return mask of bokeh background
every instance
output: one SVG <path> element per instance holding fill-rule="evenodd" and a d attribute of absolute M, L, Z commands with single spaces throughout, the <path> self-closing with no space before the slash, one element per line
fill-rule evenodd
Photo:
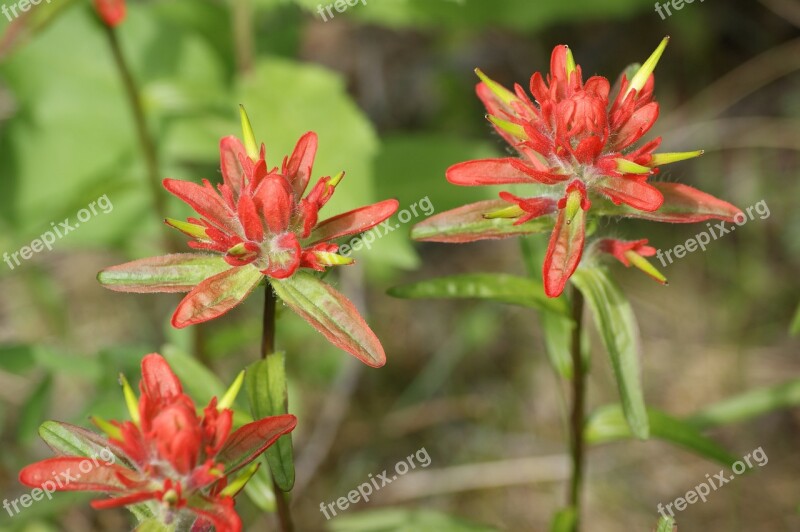
<path fill-rule="evenodd" d="M 766 408 L 746 399 L 729 422 L 706 433 L 738 457 L 762 446 L 770 462 L 678 514 L 680 530 L 799 531 L 800 522 L 800 342 L 789 333 L 800 298 L 800 182 L 800 4 L 793 0 L 693 2 L 664 20 L 644 0 L 368 0 L 324 23 L 317 13 L 318 0 L 131 1 L 118 37 L 141 91 L 148 127 L 156 139 L 160 175 L 188 179 L 219 179 L 218 140 L 239 130 L 236 104 L 244 104 L 275 166 L 302 133 L 313 128 L 321 137 L 315 175 L 348 171 L 328 214 L 392 196 L 405 208 L 427 197 L 437 212 L 496 195 L 497 190 L 449 186 L 443 172 L 454 162 L 504 153 L 503 143 L 489 128 L 474 90 L 476 66 L 506 85 L 526 82 L 534 71 L 547 69 L 553 45 L 569 43 L 586 76 L 597 73 L 613 79 L 630 63 L 644 60 L 666 34 L 673 39 L 655 74 L 661 118 L 655 129 L 669 151 L 706 149 L 704 158 L 669 166 L 660 178 L 688 183 L 745 208 L 764 199 L 771 213 L 666 268 L 667 289 L 622 266 L 613 269 L 636 311 L 641 325 L 644 382 L 648 404 L 680 418 L 746 392 L 791 383 L 770 395 Z M 361 307 L 386 347 L 389 363 L 380 370 L 367 369 L 337 350 L 288 311 L 280 320 L 278 344 L 287 350 L 292 410 L 301 420 L 295 435 L 298 475 L 293 504 L 299 531 L 480 530 L 541 531 L 566 499 L 565 388 L 549 367 L 536 314 L 529 309 L 475 301 L 415 301 L 392 299 L 385 290 L 401 283 L 461 272 L 526 272 L 516 239 L 462 246 L 410 243 L 408 232 L 415 219 L 355 255 L 359 264 L 329 277 Z M 16 498 L 25 491 L 15 479 L 20 467 L 49 454 L 35 433 L 42 420 L 57 419 L 86 425 L 88 414 L 125 418 L 116 375 L 121 371 L 135 382 L 141 355 L 158 350 L 170 357 L 200 401 L 209 397 L 258 356 L 260 305 L 253 300 L 212 324 L 176 333 L 167 323 L 178 297 L 124 295 L 103 290 L 94 277 L 104 266 L 161 252 L 176 243 L 165 239 L 129 107 L 106 37 L 88 1 L 51 0 L 12 25 L 0 17 L 0 251 L 14 251 L 105 194 L 114 210 L 97 216 L 14 270 L 0 263 L 0 497 Z M 587 531 L 652 530 L 658 502 L 667 504 L 720 469 L 720 465 L 655 439 L 591 447 L 584 519 Z M 0 511 L 0 530 L 29 531 L 125 530 L 130 525 L 125 511 L 93 513 L 82 495 L 61 494 L 11 517 Z M 318 508 L 424 447 L 432 465 L 401 480 L 327 523 Z M 656 247 L 668 249 L 705 229 L 705 225 L 673 225 L 611 220 L 601 229 L 626 237 L 648 237 Z M 592 409 L 618 400 L 606 354 L 595 341 L 589 397 Z M 271 529 L 269 494 L 255 488 L 237 504 L 250 530 Z M 165 208 L 176 219 L 189 213 L 164 194 Z M 545 245 L 546 235 L 527 239 L 533 247 Z"/>

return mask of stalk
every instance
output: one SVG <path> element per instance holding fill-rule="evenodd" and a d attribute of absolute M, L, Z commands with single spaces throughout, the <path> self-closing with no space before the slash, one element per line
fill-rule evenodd
<path fill-rule="evenodd" d="M 262 358 L 266 360 L 270 356 L 275 352 L 275 339 L 276 297 L 269 283 L 266 283 L 265 290 L 265 298 L 263 316 L 261 351 Z M 278 521 L 281 532 L 294 532 L 294 527 L 288 500 L 288 495 L 280 489 L 273 479 L 273 489 L 275 496 L 278 513 Z"/>
<path fill-rule="evenodd" d="M 148 129 L 145 115 L 141 100 L 140 92 L 124 55 L 115 29 L 103 24 L 119 75 L 123 84 L 130 108 L 133 114 L 138 140 L 146 163 L 148 185 L 151 190 L 153 203 L 158 214 L 162 219 L 167 217 L 165 201 L 162 191 L 157 150 L 154 140 Z"/>
<path fill-rule="evenodd" d="M 584 298 L 580 291 L 573 288 L 571 314 L 575 325 L 572 336 L 571 355 L 573 366 L 571 415 L 570 416 L 570 452 L 572 469 L 568 495 L 569 506 L 575 511 L 575 517 L 574 532 L 579 532 L 580 528 L 581 490 L 583 479 L 585 456 L 584 428 L 585 422 L 586 374 L 581 351 L 581 343 L 583 320 Z"/>

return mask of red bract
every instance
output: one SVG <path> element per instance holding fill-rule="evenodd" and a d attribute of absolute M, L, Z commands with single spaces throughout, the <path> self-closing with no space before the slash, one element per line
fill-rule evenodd
<path fill-rule="evenodd" d="M 110 27 L 114 27 L 118 25 L 124 20 L 126 13 L 126 4 L 125 0 L 94 0 L 94 5 L 99 16 L 106 25 Z"/>
<path fill-rule="evenodd" d="M 84 456 L 61 455 L 27 466 L 20 472 L 19 479 L 25 485 L 51 491 L 91 491 L 109 493 L 113 498 L 92 501 L 95 510 L 146 503 L 156 518 L 167 524 L 177 522 L 190 514 L 195 522 L 193 530 L 207 530 L 213 525 L 218 532 L 239 532 L 242 527 L 233 499 L 254 470 L 233 480 L 230 476 L 254 460 L 281 436 L 293 431 L 297 419 L 291 415 L 268 417 L 243 426 L 232 432 L 232 410 L 218 406 L 215 397 L 199 417 L 193 400 L 183 393 L 182 385 L 165 360 L 159 354 L 149 354 L 142 361 L 141 396 L 137 404 L 129 404 L 133 421 L 109 422 L 94 418 L 96 424 L 107 434 L 107 438 L 66 424 L 59 425 L 75 440 L 96 449 L 105 449 L 110 454 L 92 462 Z M 126 387 L 126 393 L 133 398 L 133 391 Z M 87 472 L 86 463 L 92 466 Z"/>
<path fill-rule="evenodd" d="M 476 70 L 481 80 L 476 89 L 497 132 L 517 151 L 518 157 L 487 159 L 463 162 L 448 169 L 446 178 L 453 184 L 468 186 L 484 185 L 537 184 L 547 192 L 531 199 L 500 193 L 506 205 L 480 212 L 465 207 L 437 215 L 417 226 L 413 232 L 419 241 L 466 242 L 480 239 L 505 237 L 553 228 L 543 268 L 544 290 L 551 297 L 559 296 L 581 259 L 585 243 L 587 215 L 593 204 L 600 204 L 597 214 L 645 217 L 661 221 L 690 222 L 713 218 L 731 220 L 739 211 L 735 206 L 684 185 L 649 182 L 650 176 L 658 173 L 660 165 L 699 156 L 702 152 L 654 154 L 662 138 L 639 144 L 659 116 L 659 106 L 653 99 L 654 78 L 652 73 L 669 40 L 665 40 L 630 80 L 624 74 L 614 95 L 606 78 L 594 76 L 584 82 L 580 65 L 576 65 L 568 47 L 560 44 L 552 52 L 550 73 L 546 80 L 538 71 L 530 80 L 531 99 L 519 84 L 512 93 Z"/>
<path fill-rule="evenodd" d="M 266 277 L 283 300 L 335 344 L 374 366 L 383 365 L 385 358 L 380 343 L 349 301 L 329 287 L 300 273 L 301 269 L 322 271 L 331 266 L 352 264 L 353 260 L 338 254 L 336 239 L 366 231 L 383 222 L 397 210 L 398 202 L 392 199 L 366 206 L 320 221 L 319 214 L 343 178 L 344 172 L 332 177 L 323 177 L 305 194 L 311 178 L 318 140 L 315 132 L 306 133 L 298 142 L 291 156 L 284 158 L 280 167 L 268 168 L 263 144 L 258 149 L 246 114 L 241 110 L 245 143 L 234 137 L 223 138 L 220 144 L 222 183 L 215 188 L 205 179 L 202 184 L 171 179 L 164 179 L 164 188 L 192 207 L 198 216 L 184 221 L 167 219 L 166 223 L 191 237 L 189 246 L 204 253 L 169 255 L 139 260 L 109 268 L 100 273 L 99 279 L 108 289 L 130 292 L 189 292 L 178 306 L 172 318 L 173 327 L 181 328 L 216 318 L 236 306 Z"/>

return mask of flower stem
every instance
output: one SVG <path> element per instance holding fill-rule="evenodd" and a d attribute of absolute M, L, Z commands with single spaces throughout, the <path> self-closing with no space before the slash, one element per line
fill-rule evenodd
<path fill-rule="evenodd" d="M 276 326 L 275 322 L 276 314 L 276 298 L 271 286 L 267 283 L 265 287 L 265 296 L 263 317 L 261 350 L 262 358 L 266 359 L 275 352 L 275 334 Z M 294 530 L 288 499 L 288 494 L 282 491 L 273 478 L 273 489 L 275 496 L 278 513 L 279 529 L 283 532 L 293 532 Z"/>
<path fill-rule="evenodd" d="M 573 367 L 572 390 L 572 400 L 570 422 L 570 449 L 572 472 L 568 495 L 569 506 L 575 511 L 575 523 L 573 531 L 578 532 L 580 528 L 581 487 L 583 479 L 585 452 L 584 431 L 586 386 L 586 369 L 583 364 L 583 358 L 581 350 L 581 343 L 583 319 L 584 300 L 583 296 L 579 290 L 573 288 L 572 299 L 572 318 L 575 324 L 572 335 L 571 350 Z"/>
<path fill-rule="evenodd" d="M 116 30 L 104 24 L 103 27 L 106 33 L 115 64 L 123 84 L 130 108 L 133 114 L 139 144 L 145 160 L 148 185 L 151 191 L 153 204 L 158 215 L 163 219 L 167 218 L 166 204 L 161 185 L 161 177 L 157 150 L 154 140 L 149 131 L 138 87 L 123 53 Z M 176 251 L 175 239 L 170 238 L 171 233 L 167 233 L 167 250 Z"/>

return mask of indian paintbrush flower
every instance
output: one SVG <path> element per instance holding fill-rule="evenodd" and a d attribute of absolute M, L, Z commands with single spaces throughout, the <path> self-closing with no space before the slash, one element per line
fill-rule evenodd
<path fill-rule="evenodd" d="M 141 364 L 142 378 L 138 400 L 125 379 L 121 378 L 125 399 L 131 414 L 131 421 L 106 421 L 97 417 L 91 418 L 104 435 L 59 422 L 58 429 L 69 435 L 68 440 L 95 449 L 102 449 L 99 460 L 90 461 L 86 455 L 74 455 L 48 441 L 58 455 L 27 466 L 19 474 L 20 481 L 27 486 L 52 491 L 87 491 L 107 493 L 112 497 L 91 502 L 95 510 L 135 505 L 140 512 L 143 508 L 164 524 L 188 523 L 193 531 L 210 530 L 213 525 L 218 532 L 239 532 L 243 526 L 234 508 L 234 498 L 254 473 L 257 465 L 244 469 L 280 437 L 295 429 L 296 419 L 293 415 L 267 417 L 247 424 L 234 431 L 232 427 L 233 412 L 229 407 L 242 384 L 238 378 L 220 404 L 214 397 L 200 416 L 192 399 L 184 394 L 181 383 L 164 358 L 154 353 L 144 357 Z"/>
<path fill-rule="evenodd" d="M 501 200 L 479 202 L 437 215 L 416 226 L 413 235 L 418 241 L 465 242 L 489 238 L 499 238 L 553 229 L 543 266 L 544 290 L 549 297 L 560 296 L 568 280 L 579 264 L 585 247 L 587 221 L 594 215 L 635 217 L 667 222 L 697 222 L 713 218 L 729 221 L 740 211 L 735 206 L 686 185 L 652 182 L 650 178 L 659 173 L 659 166 L 699 156 L 704 152 L 655 153 L 661 142 L 661 137 L 641 142 L 659 116 L 659 104 L 653 100 L 654 82 L 653 71 L 669 41 L 666 37 L 653 53 L 630 78 L 623 73 L 615 91 L 605 77 L 593 76 L 584 82 L 581 67 L 576 64 L 569 48 L 562 44 L 552 51 L 550 73 L 546 80 L 538 71 L 530 80 L 531 99 L 519 84 L 511 92 L 476 69 L 480 81 L 476 92 L 488 111 L 487 117 L 497 131 L 516 151 L 518 156 L 468 161 L 449 167 L 446 176 L 451 183 L 464 186 L 521 184 L 538 185 L 542 193 L 533 197 L 521 197 L 505 192 L 500 193 Z M 640 262 L 615 254 L 624 264 Z"/>
<path fill-rule="evenodd" d="M 344 178 L 344 173 L 323 177 L 304 195 L 311 178 L 318 140 L 314 132 L 303 134 L 290 157 L 283 158 L 281 166 L 268 169 L 264 145 L 257 145 L 249 119 L 241 107 L 241 114 L 244 142 L 231 136 L 222 139 L 220 145 L 222 183 L 215 188 L 205 179 L 202 185 L 168 178 L 163 181 L 164 188 L 193 208 L 198 215 L 185 221 L 169 219 L 165 223 L 191 237 L 188 245 L 200 253 L 182 253 L 143 259 L 104 269 L 97 278 L 111 290 L 130 292 L 189 292 L 174 312 L 171 325 L 180 328 L 214 319 L 235 307 L 261 282 L 267 279 L 280 298 L 336 345 L 350 352 L 369 365 L 380 366 L 386 362 L 381 344 L 350 302 L 331 287 L 301 270 L 323 271 L 330 267 L 351 264 L 353 260 L 338 254 L 336 239 L 366 231 L 387 219 L 397 210 L 398 202 L 392 198 L 320 221 L 319 213 Z"/>

